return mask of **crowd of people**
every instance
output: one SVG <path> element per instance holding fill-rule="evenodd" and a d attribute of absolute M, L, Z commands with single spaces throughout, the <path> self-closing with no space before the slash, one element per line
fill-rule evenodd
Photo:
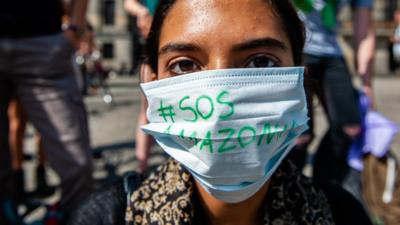
<path fill-rule="evenodd" d="M 23 153 L 26 125 L 28 121 L 35 126 L 39 160 L 36 172 L 37 188 L 32 195 L 40 197 L 52 195 L 57 188 L 61 190 L 60 201 L 50 206 L 42 224 L 231 224 L 343 224 L 397 224 L 400 220 L 377 213 L 366 195 L 363 180 L 364 158 L 376 151 L 368 143 L 370 112 L 375 112 L 374 93 L 372 86 L 373 62 L 376 44 L 372 18 L 373 0 L 202 0 L 186 1 L 164 0 L 124 0 L 124 9 L 133 18 L 132 46 L 132 71 L 140 76 L 141 100 L 137 131 L 135 152 L 139 167 L 136 173 L 128 173 L 119 181 L 99 190 L 93 190 L 93 166 L 86 109 L 83 100 L 90 84 L 88 76 L 95 72 L 103 74 L 100 84 L 106 79 L 94 41 L 95 31 L 86 19 L 88 0 L 43 0 L 39 3 L 26 0 L 24 8 L 16 1 L 6 1 L 0 9 L 0 181 L 0 224 L 11 225 L 26 224 L 18 209 L 30 195 L 24 190 Z M 338 39 L 341 24 L 337 16 L 345 6 L 350 6 L 353 14 L 353 37 L 354 59 L 350 60 L 363 85 L 357 89 L 353 83 L 349 65 Z M 309 159 L 309 147 L 315 136 L 314 106 L 317 101 L 323 107 L 329 126 L 312 158 L 312 178 L 305 177 L 302 172 Z M 148 161 L 155 142 L 171 157 L 148 176 Z M 380 157 L 388 155 L 388 144 L 397 132 L 397 126 L 379 115 L 373 114 L 392 129 L 380 141 L 385 142 Z M 392 196 L 400 187 L 395 181 L 384 203 L 393 202 L 394 211 L 400 209 L 400 198 Z M 51 167 L 61 180 L 58 187 L 51 186 L 45 176 L 47 166 Z M 400 34 L 398 27 L 392 38 L 394 58 L 398 59 Z M 397 11 L 394 19 L 400 24 L 400 15 Z"/>

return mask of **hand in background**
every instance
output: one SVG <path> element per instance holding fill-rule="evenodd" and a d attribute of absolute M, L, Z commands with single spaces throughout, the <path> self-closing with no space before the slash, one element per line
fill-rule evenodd
<path fill-rule="evenodd" d="M 150 12 L 146 9 L 145 11 L 144 9 L 142 13 L 138 15 L 137 20 L 137 26 L 140 32 L 143 37 L 147 38 L 148 35 L 151 27 L 152 19 L 153 19 L 151 15 L 150 16 Z"/>
<path fill-rule="evenodd" d="M 65 37 L 69 42 L 74 49 L 77 50 L 79 49 L 80 43 L 80 39 L 74 31 L 66 29 L 63 33 Z"/>

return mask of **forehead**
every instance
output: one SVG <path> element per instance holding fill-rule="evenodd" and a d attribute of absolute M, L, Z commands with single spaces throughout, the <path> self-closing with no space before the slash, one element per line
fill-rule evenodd
<path fill-rule="evenodd" d="M 272 8 L 272 5 L 265 0 L 177 0 L 165 19 L 161 32 L 160 39 L 160 47 L 167 42 L 192 40 L 198 42 L 213 42 L 229 43 L 246 39 L 271 37 L 280 40 L 285 43 L 289 42 L 285 31 L 280 19 Z"/>

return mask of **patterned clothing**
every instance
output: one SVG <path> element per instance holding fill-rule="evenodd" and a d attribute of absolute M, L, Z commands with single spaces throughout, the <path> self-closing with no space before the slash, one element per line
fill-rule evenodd
<path fill-rule="evenodd" d="M 146 180 L 141 185 L 131 196 L 130 206 L 127 207 L 126 219 L 128 223 L 136 225 L 141 224 L 161 225 L 174 224 L 178 225 L 191 224 L 206 224 L 204 213 L 196 196 L 193 192 L 194 184 L 192 176 L 177 162 L 171 159 L 161 166 Z M 291 162 L 285 160 L 273 175 L 271 185 L 268 191 L 264 205 L 265 209 L 264 224 L 283 225 L 312 224 L 325 225 L 334 224 L 329 206 L 325 197 L 322 192 L 315 188 L 309 179 L 302 176 L 296 169 Z"/>

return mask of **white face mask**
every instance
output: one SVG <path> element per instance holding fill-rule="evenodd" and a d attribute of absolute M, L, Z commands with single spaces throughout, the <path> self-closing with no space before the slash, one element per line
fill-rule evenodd
<path fill-rule="evenodd" d="M 165 151 L 188 169 L 199 183 L 213 196 L 225 202 L 233 203 L 240 202 L 249 198 L 253 195 L 264 185 L 293 146 L 296 138 L 307 129 L 307 111 L 305 94 L 303 84 L 303 75 L 304 69 L 300 67 L 288 68 L 231 69 L 203 71 L 147 83 L 141 85 L 149 104 L 147 115 L 149 123 L 141 128 L 147 133 L 151 134 Z"/>

